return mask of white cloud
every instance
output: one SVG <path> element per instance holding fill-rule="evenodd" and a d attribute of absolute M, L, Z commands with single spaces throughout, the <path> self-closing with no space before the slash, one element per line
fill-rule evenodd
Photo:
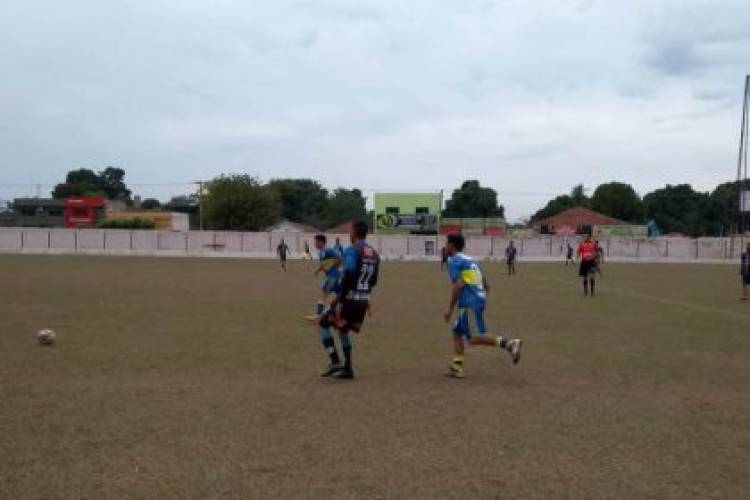
<path fill-rule="evenodd" d="M 32 0 L 7 6 L 0 23 L 0 147 L 4 154 L 1 183 L 54 182 L 72 167 L 122 164 L 132 181 L 164 182 L 193 180 L 227 171 L 248 171 L 266 178 L 290 175 L 319 177 L 329 187 L 452 189 L 469 175 L 497 188 L 512 218 L 530 213 L 546 200 L 546 194 L 565 191 L 580 181 L 590 185 L 614 179 L 632 182 L 641 193 L 669 182 L 690 182 L 703 189 L 732 177 L 742 84 L 750 50 L 746 0 L 679 0 L 618 2 L 588 0 L 413 2 L 323 0 L 271 2 L 248 1 L 111 3 L 92 0 L 72 3 Z M 176 188 L 151 188 L 143 194 L 166 196 Z M 15 194 L 3 188 L 0 198 Z"/>

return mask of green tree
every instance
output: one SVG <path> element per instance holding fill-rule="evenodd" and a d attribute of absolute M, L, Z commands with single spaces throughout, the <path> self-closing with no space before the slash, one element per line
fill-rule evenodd
<path fill-rule="evenodd" d="M 256 179 L 248 175 L 222 175 L 207 183 L 203 200 L 204 221 L 206 228 L 220 230 L 241 230 L 254 231 L 263 230 L 277 222 L 281 215 L 281 205 L 276 191 L 268 186 L 264 186 Z"/>
<path fill-rule="evenodd" d="M 141 206 L 143 209 L 148 210 L 158 210 L 162 207 L 160 201 L 154 198 L 147 198 L 142 201 Z"/>
<path fill-rule="evenodd" d="M 741 221 L 739 210 L 740 182 L 737 181 L 723 183 L 717 186 L 710 194 L 710 205 L 705 217 L 710 235 L 721 236 L 727 235 L 736 230 L 740 227 Z M 746 180 L 742 189 L 746 190 L 750 189 L 750 180 Z M 745 223 L 750 225 L 750 217 L 746 217 Z"/>
<path fill-rule="evenodd" d="M 539 210 L 532 216 L 532 220 L 538 220 L 548 218 L 571 208 L 579 206 L 590 207 L 590 199 L 586 196 L 584 186 L 580 184 L 573 187 L 570 194 L 559 195 L 548 202 L 545 207 Z"/>
<path fill-rule="evenodd" d="M 647 217 L 654 220 L 659 228 L 666 233 L 677 232 L 696 237 L 708 233 L 708 226 L 704 216 L 710 204 L 709 194 L 697 192 L 688 184 L 680 185 L 669 185 L 647 194 L 643 199 Z"/>
<path fill-rule="evenodd" d="M 109 199 L 116 200 L 129 200 L 131 196 L 131 190 L 128 189 L 124 181 L 125 171 L 120 168 L 110 166 L 99 172 L 98 178 L 100 186 L 104 191 Z"/>
<path fill-rule="evenodd" d="M 606 215 L 630 222 L 639 223 L 643 221 L 644 213 L 644 206 L 641 199 L 631 185 L 618 182 L 611 182 L 599 185 L 591 196 L 591 208 L 596 211 Z"/>
<path fill-rule="evenodd" d="M 327 201 L 327 205 L 322 222 L 321 227 L 328 228 L 340 223 L 351 220 L 363 220 L 367 217 L 366 200 L 360 189 L 351 189 L 337 188 L 330 196 Z"/>
<path fill-rule="evenodd" d="M 84 168 L 73 170 L 68 172 L 65 182 L 57 184 L 52 192 L 52 196 L 57 199 L 75 196 L 104 196 L 110 199 L 117 200 L 130 200 L 131 192 L 127 187 L 124 181 L 125 174 L 124 170 L 116 167 L 108 167 L 97 174 L 93 170 Z"/>
<path fill-rule="evenodd" d="M 273 179 L 268 184 L 269 188 L 276 192 L 282 206 L 282 216 L 291 221 L 320 226 L 323 222 L 328 203 L 329 192 L 317 181 L 310 179 Z"/>
<path fill-rule="evenodd" d="M 481 186 L 478 180 L 468 180 L 463 182 L 460 188 L 453 191 L 451 199 L 447 200 L 445 209 L 443 212 L 443 217 L 461 217 L 465 218 L 478 217 L 504 217 L 504 207 L 498 204 L 497 196 L 497 192 L 491 188 Z"/>
<path fill-rule="evenodd" d="M 97 174 L 92 170 L 84 168 L 69 171 L 66 176 L 65 182 L 57 184 L 52 192 L 53 198 L 59 199 L 74 196 L 102 196 L 107 195 L 101 186 L 101 180 Z"/>

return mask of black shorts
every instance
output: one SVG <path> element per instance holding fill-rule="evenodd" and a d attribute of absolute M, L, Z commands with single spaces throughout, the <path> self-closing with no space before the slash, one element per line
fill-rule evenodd
<path fill-rule="evenodd" d="M 325 328 L 332 326 L 336 327 L 341 331 L 345 333 L 349 331 L 359 332 L 365 319 L 369 306 L 369 301 L 365 300 L 344 300 L 340 301 L 336 300 L 331 306 L 328 313 L 321 318 L 320 325 Z M 340 324 L 336 325 L 336 314 L 337 310 L 339 314 Z"/>
<path fill-rule="evenodd" d="M 579 272 L 579 276 L 586 278 L 591 274 L 595 272 L 597 267 L 597 262 L 593 259 L 589 260 L 581 260 L 580 265 Z"/>
<path fill-rule="evenodd" d="M 743 285 L 748 286 L 750 286 L 750 274 L 746 274 L 742 276 L 742 279 Z"/>

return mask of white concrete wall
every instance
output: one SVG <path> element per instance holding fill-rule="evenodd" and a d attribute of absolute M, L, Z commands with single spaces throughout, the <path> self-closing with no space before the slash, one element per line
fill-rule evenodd
<path fill-rule="evenodd" d="M 302 257 L 303 242 L 307 241 L 314 252 L 314 235 L 295 233 L 259 233 L 212 231 L 175 232 L 146 230 L 52 229 L 30 228 L 0 228 L 0 253 L 13 254 L 65 253 L 76 254 L 229 256 L 236 257 L 273 258 L 280 239 L 284 238 L 292 251 L 291 259 Z M 600 240 L 608 261 L 661 261 L 676 262 L 719 261 L 730 262 L 738 259 L 743 247 L 738 238 L 703 238 L 699 239 L 671 238 L 649 239 L 612 238 Z M 385 259 L 438 260 L 444 240 L 443 236 L 372 235 L 369 240 Z M 527 239 L 514 239 L 520 261 L 557 261 L 565 258 L 564 238 L 541 236 Z M 502 259 L 510 239 L 495 237 L 469 236 L 467 240 L 466 252 L 479 258 Z M 426 242 L 434 243 L 435 255 L 426 255 Z M 344 246 L 349 244 L 349 236 L 341 234 L 339 238 Z M 328 235 L 329 244 L 333 244 L 335 236 Z"/>

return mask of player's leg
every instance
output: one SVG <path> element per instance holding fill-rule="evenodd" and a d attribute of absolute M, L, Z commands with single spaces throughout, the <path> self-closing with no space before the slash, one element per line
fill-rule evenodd
<path fill-rule="evenodd" d="M 584 295 L 587 296 L 589 291 L 588 286 L 588 277 L 589 271 L 588 266 L 586 261 L 581 260 L 580 266 L 579 275 L 582 279 Z"/>
<path fill-rule="evenodd" d="M 332 312 L 321 317 L 319 324 L 319 329 L 320 341 L 326 353 L 329 357 L 329 367 L 320 375 L 326 377 L 330 376 L 341 370 L 340 360 L 333 336 L 331 330 L 332 325 L 331 316 Z"/>
<path fill-rule="evenodd" d="M 352 354 L 353 348 L 351 336 L 351 332 L 358 333 L 365 318 L 369 304 L 367 301 L 350 301 L 346 300 L 342 303 L 341 313 L 342 324 L 338 327 L 344 358 L 344 368 L 334 375 L 338 379 L 353 379 L 354 377 Z"/>
<path fill-rule="evenodd" d="M 590 286 L 589 284 L 590 290 L 590 296 L 593 297 L 595 296 L 595 274 L 591 273 L 589 278 Z"/>
<path fill-rule="evenodd" d="M 460 308 L 458 314 L 453 326 L 453 357 L 446 375 L 455 378 L 461 378 L 465 377 L 464 366 L 465 338 L 470 338 L 469 318 L 466 309 Z"/>
<path fill-rule="evenodd" d="M 479 335 L 469 337 L 471 345 L 491 346 L 500 348 L 511 354 L 515 365 L 520 359 L 522 344 L 522 340 L 518 339 L 512 339 L 508 336 L 502 334 L 496 337 L 486 334 L 486 327 L 484 319 L 484 309 L 476 309 L 475 314 L 476 324 Z"/>

